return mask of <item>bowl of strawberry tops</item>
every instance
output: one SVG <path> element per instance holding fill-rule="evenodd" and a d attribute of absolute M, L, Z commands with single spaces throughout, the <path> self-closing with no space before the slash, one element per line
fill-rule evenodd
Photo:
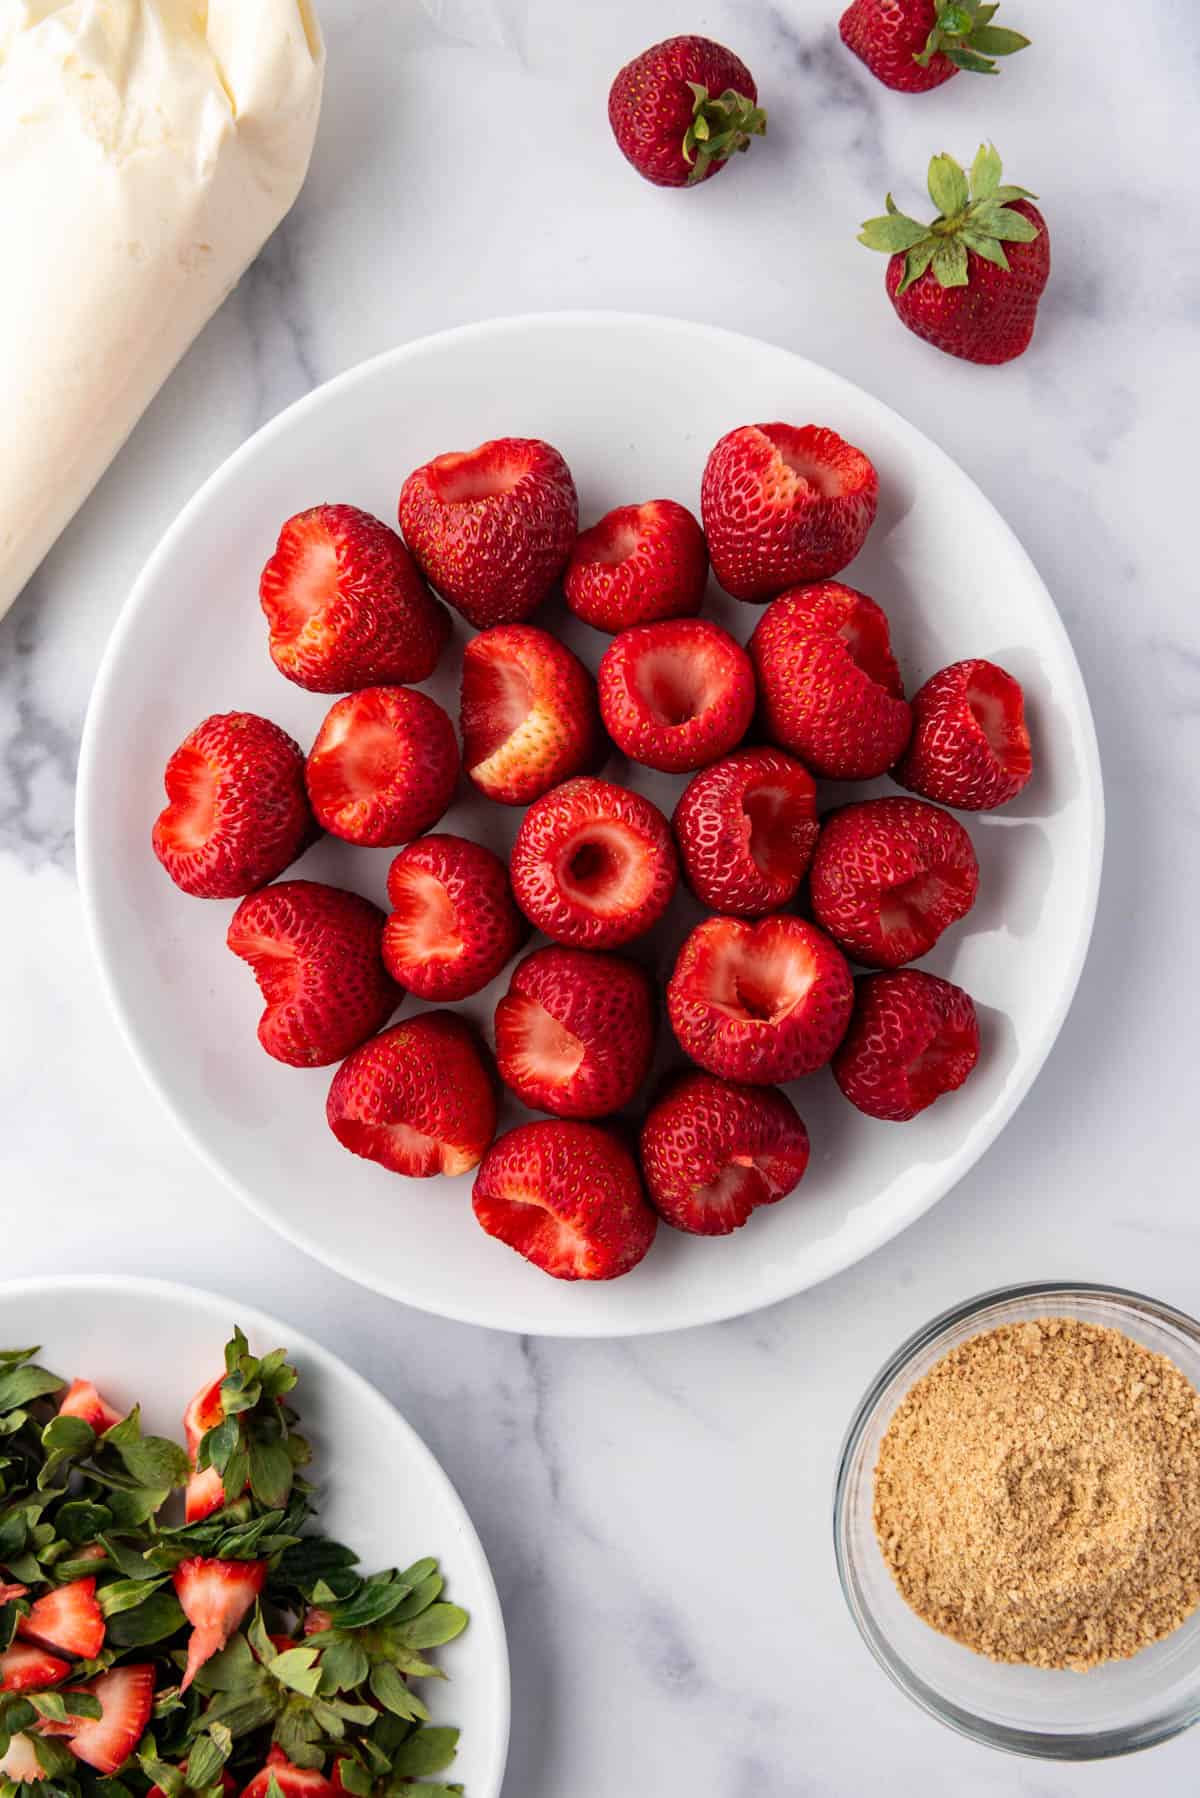
<path fill-rule="evenodd" d="M 976 1161 L 1027 1091 L 1067 1011 L 1091 931 L 1104 815 L 1094 733 L 1080 675 L 1055 608 L 1009 526 L 945 455 L 866 393 L 783 350 L 707 328 L 618 316 L 567 315 L 473 327 L 409 346 L 326 386 L 259 433 L 208 483 L 169 532 L 129 600 L 96 687 L 80 766 L 80 866 L 89 924 L 111 998 L 140 1063 L 207 1161 L 279 1230 L 349 1276 L 428 1309 L 513 1329 L 585 1334 L 659 1329 L 737 1313 L 797 1291 L 863 1255 L 925 1210 Z"/>

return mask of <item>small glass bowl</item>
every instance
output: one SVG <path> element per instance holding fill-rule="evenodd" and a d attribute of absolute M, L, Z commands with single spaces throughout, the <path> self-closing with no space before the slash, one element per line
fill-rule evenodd
<path fill-rule="evenodd" d="M 929 1714 L 976 1742 L 1015 1753 L 1053 1760 L 1100 1760 L 1152 1746 L 1183 1732 L 1200 1718 L 1200 1609 L 1174 1633 L 1131 1657 L 1083 1673 L 995 1663 L 934 1630 L 912 1611 L 896 1589 L 876 1539 L 872 1518 L 874 1475 L 880 1444 L 896 1409 L 913 1384 L 957 1344 L 998 1325 L 1068 1315 L 1119 1331 L 1171 1359 L 1189 1380 L 1200 1389 L 1200 1323 L 1167 1305 L 1134 1292 L 1097 1285 L 1045 1282 L 987 1292 L 937 1317 L 905 1343 L 882 1369 L 857 1409 L 843 1446 L 835 1490 L 833 1535 L 840 1581 L 853 1618 L 874 1656 L 895 1683 Z"/>

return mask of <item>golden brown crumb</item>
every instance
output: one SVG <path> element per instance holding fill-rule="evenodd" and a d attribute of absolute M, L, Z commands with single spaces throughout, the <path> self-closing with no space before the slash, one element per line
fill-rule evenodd
<path fill-rule="evenodd" d="M 902 1597 L 931 1626 L 994 1660 L 1081 1670 L 1131 1655 L 1177 1628 L 1200 1602 L 1200 1394 L 1171 1361 L 1115 1330 L 1069 1318 L 1050 1318 L 996 1328 L 958 1345 L 914 1385 L 890 1421 L 875 1470 L 874 1523 L 882 1551 Z"/>

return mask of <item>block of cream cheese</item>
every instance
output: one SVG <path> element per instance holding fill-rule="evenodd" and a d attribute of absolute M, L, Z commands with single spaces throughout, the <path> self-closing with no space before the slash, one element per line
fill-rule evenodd
<path fill-rule="evenodd" d="M 3 613 L 96 482 L 175 364 L 293 203 L 307 170 L 319 113 L 324 58 L 318 25 L 309 0 L 0 0 L 0 535 L 0 609 Z"/>

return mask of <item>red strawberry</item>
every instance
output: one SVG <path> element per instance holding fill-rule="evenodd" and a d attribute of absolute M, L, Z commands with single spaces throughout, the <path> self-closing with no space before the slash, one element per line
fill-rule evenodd
<path fill-rule="evenodd" d="M 694 186 L 720 171 L 733 153 L 748 149 L 751 136 L 765 133 L 766 113 L 757 106 L 757 88 L 749 71 L 737 56 L 709 38 L 693 35 L 672 37 L 647 49 L 620 70 L 611 85 L 608 104 L 609 121 L 621 153 L 644 178 L 659 186 Z"/>
<path fill-rule="evenodd" d="M 678 882 L 678 863 L 667 819 L 648 799 L 606 781 L 582 776 L 554 789 L 530 807 L 519 828 L 509 863 L 516 902 L 533 925 L 558 942 L 595 949 L 617 947 L 648 931 L 666 911 Z"/>
<path fill-rule="evenodd" d="M 76 1580 L 52 1590 L 35 1602 L 27 1615 L 20 1618 L 17 1628 L 18 1637 L 54 1651 L 90 1660 L 100 1653 L 105 1637 L 104 1618 L 95 1597 L 95 1578 Z"/>
<path fill-rule="evenodd" d="M 69 1675 L 71 1668 L 69 1663 L 51 1654 L 43 1648 L 17 1640 L 6 1650 L 0 1652 L 0 1692 L 41 1691 L 57 1684 Z"/>
<path fill-rule="evenodd" d="M 593 677 L 575 655 L 548 632 L 532 625 L 510 624 L 484 631 L 467 643 L 463 659 L 460 718 L 467 775 L 485 796 L 505 804 L 526 805 L 560 782 L 599 764 L 603 740 Z"/>
<path fill-rule="evenodd" d="M 303 1636 L 323 1633 L 333 1627 L 332 1613 L 326 1608 L 309 1605 L 304 1612 L 303 1621 Z"/>
<path fill-rule="evenodd" d="M 423 1013 L 389 1029 L 350 1056 L 334 1077 L 327 1104 L 328 1123 L 341 1143 L 353 1153 L 393 1171 L 415 1177 L 462 1174 L 477 1164 L 495 1134 L 497 1105 L 493 1079 L 476 1034 L 462 1019 L 445 1010 Z"/>
<path fill-rule="evenodd" d="M 201 1387 L 190 1402 L 184 1415 L 184 1427 L 188 1456 L 194 1467 L 201 1441 L 204 1435 L 223 1421 L 225 1414 L 220 1388 L 226 1375 L 222 1373 Z M 193 1472 L 188 1482 L 185 1495 L 185 1518 L 188 1523 L 199 1521 L 224 1507 L 225 1499 L 222 1475 L 214 1466 L 199 1472 Z"/>
<path fill-rule="evenodd" d="M 39 1782 L 47 1777 L 37 1756 L 34 1738 L 27 1734 L 18 1732 L 11 1735 L 8 1747 L 0 1759 L 0 1779 L 14 1780 L 18 1784 Z"/>
<path fill-rule="evenodd" d="M 946 353 L 980 364 L 1002 364 L 1022 354 L 1032 340 L 1038 304 L 1050 274 L 1050 242 L 1046 222 L 1026 189 L 1000 185 L 1001 161 L 993 147 L 981 145 L 968 176 L 954 159 L 945 154 L 933 157 L 929 167 L 928 189 L 940 216 L 929 227 L 899 212 L 889 194 L 887 214 L 865 222 L 858 241 L 889 256 L 885 285 L 897 315 L 910 330 Z"/>
<path fill-rule="evenodd" d="M 121 1421 L 122 1415 L 105 1400 L 92 1382 L 79 1379 L 74 1379 L 59 1403 L 59 1415 L 77 1417 L 87 1422 L 97 1435 L 101 1435 Z"/>
<path fill-rule="evenodd" d="M 640 1134 L 641 1163 L 650 1199 L 660 1216 L 677 1229 L 700 1235 L 727 1235 L 744 1224 L 757 1206 L 778 1202 L 797 1186 L 809 1163 L 809 1133 L 788 1099 L 775 1087 L 746 1087 L 699 1072 L 683 1074 L 650 1110 Z"/>
<path fill-rule="evenodd" d="M 911 730 L 911 710 L 904 696 L 901 675 L 891 650 L 887 617 L 872 599 L 839 582 L 825 582 L 784 593 L 765 609 L 748 644 L 759 685 L 763 726 L 773 740 L 802 758 L 817 774 L 836 779 L 868 779 L 885 772 L 903 751 Z"/>
<path fill-rule="evenodd" d="M 0 1582 L 0 1604 L 5 1604 L 16 1598 L 24 1597 L 27 1593 L 28 1588 L 23 1584 L 12 1582 L 8 1583 Z"/>
<path fill-rule="evenodd" d="M 192 1629 L 188 1644 L 188 1659 L 181 1690 L 186 1690 L 201 1667 L 226 1644 L 262 1592 L 267 1572 L 267 1561 L 240 1561 L 194 1557 L 181 1562 L 172 1573 L 175 1593 Z"/>
<path fill-rule="evenodd" d="M 806 768 L 777 749 L 752 747 L 730 755 L 693 776 L 676 806 L 673 825 L 687 882 L 702 904 L 724 914 L 753 917 L 781 908 L 794 898 L 811 859 L 818 833 L 814 781 Z"/>
<path fill-rule="evenodd" d="M 868 1116 L 889 1121 L 908 1121 L 944 1094 L 961 1086 L 977 1064 L 980 1042 L 976 1011 L 970 996 L 960 987 L 916 968 L 864 976 L 855 981 L 855 1008 L 848 1033 L 833 1060 L 832 1073 L 846 1098 Z"/>
<path fill-rule="evenodd" d="M 478 1172 L 473 1191 L 474 1212 L 482 1227 L 554 1278 L 569 1280 L 607 1280 L 627 1273 L 645 1256 L 656 1234 L 657 1217 L 647 1202 L 634 1158 L 610 1132 L 590 1124 L 556 1120 L 534 1122 L 509 1131 L 492 1146 Z"/>
<path fill-rule="evenodd" d="M 687 1055 L 713 1074 L 759 1086 L 791 1081 L 827 1063 L 846 1031 L 852 1006 L 852 978 L 842 953 L 822 931 L 794 916 L 776 913 L 755 923 L 715 916 L 695 927 L 682 947 L 668 986 L 668 1011 L 674 1034 Z"/>
<path fill-rule="evenodd" d="M 155 822 L 152 841 L 155 854 L 177 886 L 194 897 L 235 898 L 271 882 L 311 844 L 316 833 L 305 790 L 303 754 L 292 738 L 270 721 L 247 712 L 211 716 L 193 730 L 169 759 L 163 778 L 169 803 Z"/>
<path fill-rule="evenodd" d="M 504 438 L 482 444 L 472 451 L 440 455 L 408 476 L 400 495 L 399 520 L 408 546 L 432 586 L 476 628 L 526 619 L 540 606 L 563 571 L 575 537 L 578 520 L 577 494 L 568 466 L 558 450 L 538 439 Z"/>
<path fill-rule="evenodd" d="M 523 941 L 528 929 L 513 900 L 507 869 L 497 856 L 479 844 L 454 835 L 434 833 L 406 846 L 393 860 L 388 877 L 388 893 L 393 909 L 384 929 L 383 956 L 389 970 L 401 985 L 424 1000 L 440 1002 L 460 1000 L 477 992 L 495 978 Z"/>
<path fill-rule="evenodd" d="M 1018 33 L 990 25 L 998 6 L 978 0 L 853 0 L 841 17 L 839 29 L 843 41 L 886 87 L 906 93 L 923 92 L 941 85 L 962 69 L 975 72 L 996 73 L 994 58 L 1015 53 L 1030 42 Z"/>
<path fill-rule="evenodd" d="M 709 620 L 687 618 L 636 626 L 617 635 L 601 660 L 598 681 L 601 716 L 612 740 L 629 758 L 664 772 L 682 772 L 706 765 L 738 744 L 752 720 L 755 703 L 754 674 L 746 652 L 729 634 Z"/>
<path fill-rule="evenodd" d="M 839 572 L 858 554 L 876 515 L 879 477 L 866 455 L 828 428 L 771 423 L 738 427 L 720 440 L 710 454 L 702 478 L 702 516 L 714 573 L 724 590 L 747 602 L 767 599 L 793 584 L 824 579 Z"/>
<path fill-rule="evenodd" d="M 1020 794 L 1032 775 L 1033 761 L 1021 686 L 1010 674 L 991 662 L 976 659 L 957 662 L 931 677 L 913 698 L 913 732 L 906 752 L 891 774 L 900 785 L 934 802 L 971 811 L 991 810 Z"/>
<path fill-rule="evenodd" d="M 297 880 L 279 883 L 242 900 L 230 923 L 226 939 L 229 949 L 251 967 L 267 1005 L 258 1024 L 258 1039 L 268 1055 L 293 1066 L 325 1066 L 341 1059 L 385 1024 L 403 997 L 387 972 L 381 952 L 384 914 L 377 906 L 356 894 L 317 882 Z"/>
<path fill-rule="evenodd" d="M 577 538 L 563 581 L 566 603 L 577 616 L 599 630 L 615 633 L 639 624 L 696 614 L 700 610 L 708 574 L 708 552 L 699 523 L 683 505 L 665 499 L 615 508 Z"/>
<path fill-rule="evenodd" d="M 978 865 L 968 833 L 952 815 L 919 800 L 895 797 L 852 803 L 825 818 L 809 876 L 813 915 L 848 954 L 865 965 L 894 968 L 928 953 L 944 930 L 965 916 L 975 902 L 978 883 Z"/>
<path fill-rule="evenodd" d="M 346 695 L 332 706 L 321 726 L 307 761 L 306 779 L 313 810 L 325 829 L 342 839 L 365 846 L 396 846 L 428 830 L 442 816 L 454 797 L 459 771 L 459 752 L 452 723 L 442 707 L 424 693 L 401 687 L 374 687 Z"/>
<path fill-rule="evenodd" d="M 300 1768 L 291 1763 L 281 1749 L 273 1745 L 268 1753 L 266 1765 L 253 1777 L 243 1790 L 240 1798 L 269 1798 L 272 1779 L 276 1782 L 284 1798 L 335 1798 L 338 1788 L 317 1769 Z"/>
<path fill-rule="evenodd" d="M 282 525 L 276 549 L 260 576 L 260 601 L 270 627 L 270 653 L 280 673 L 312 692 L 337 693 L 369 686 L 420 682 L 432 675 L 450 633 L 449 614 L 431 597 L 401 539 L 384 522 L 353 506 L 325 504 L 295 515 Z"/>
<path fill-rule="evenodd" d="M 188 1480 L 185 1492 L 185 1517 L 187 1524 L 200 1521 L 222 1509 L 226 1502 L 222 1475 L 217 1468 L 210 1466 L 202 1471 L 193 1473 Z"/>
<path fill-rule="evenodd" d="M 593 1119 L 620 1109 L 634 1097 L 648 1073 L 654 1046 L 656 995 L 645 971 L 619 956 L 555 947 L 538 950 L 524 959 L 514 971 L 508 994 L 499 1001 L 495 1016 L 496 1056 L 501 1079 L 528 1107 L 566 1117 Z"/>
<path fill-rule="evenodd" d="M 72 1719 L 66 1724 L 41 1724 L 42 1733 L 66 1736 L 68 1748 L 81 1760 L 105 1776 L 115 1774 L 136 1748 L 150 1720 L 154 1697 L 155 1670 L 151 1664 L 122 1664 L 72 1690 L 96 1696 L 103 1710 L 100 1719 Z"/>

